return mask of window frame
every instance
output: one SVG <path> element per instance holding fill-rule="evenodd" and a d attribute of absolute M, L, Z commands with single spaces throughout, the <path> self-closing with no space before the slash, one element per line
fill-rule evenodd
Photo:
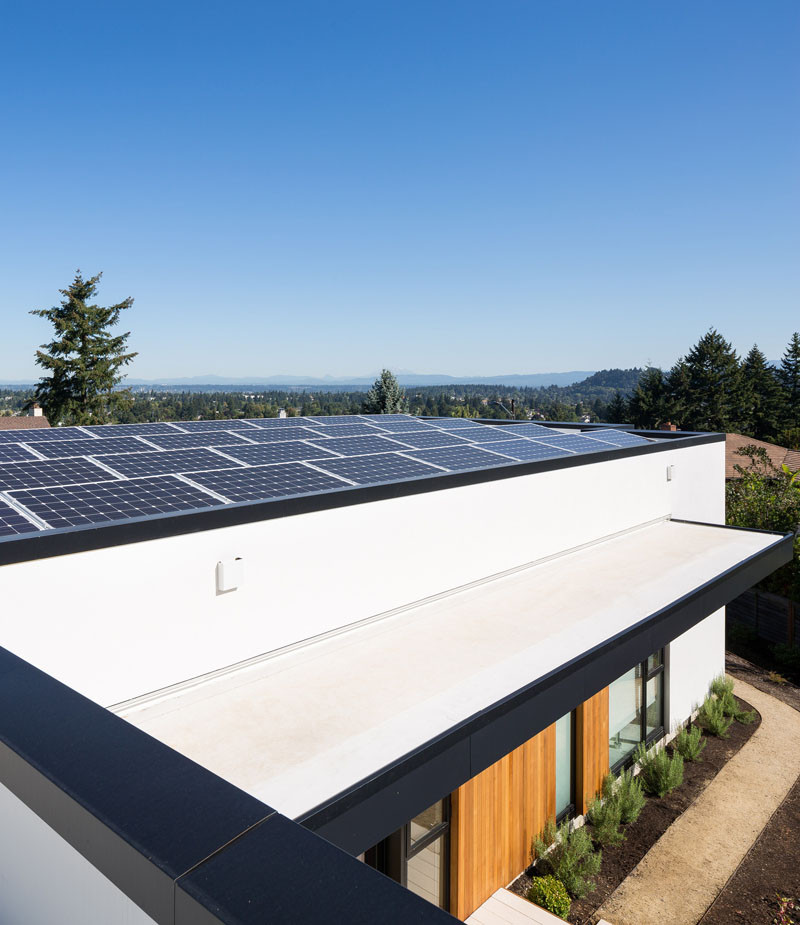
<path fill-rule="evenodd" d="M 640 713 L 640 733 L 639 744 L 643 743 L 647 747 L 664 736 L 665 732 L 664 720 L 665 700 L 665 649 L 662 648 L 635 665 L 640 671 L 642 703 Z M 660 721 L 648 735 L 647 731 L 647 683 L 661 675 Z M 633 751 L 610 766 L 610 773 L 617 775 L 622 771 L 633 766 L 636 748 Z M 649 662 L 653 655 L 660 655 L 659 664 L 649 670 Z"/>
<path fill-rule="evenodd" d="M 560 824 L 562 821 L 573 818 L 576 814 L 577 754 L 577 727 L 576 710 L 572 710 L 568 714 L 570 718 L 570 801 L 555 817 L 556 824 Z M 557 766 L 554 760 L 554 770 L 557 778 Z"/>

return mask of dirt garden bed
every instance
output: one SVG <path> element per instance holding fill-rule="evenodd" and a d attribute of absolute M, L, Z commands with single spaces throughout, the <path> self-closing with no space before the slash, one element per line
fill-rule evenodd
<path fill-rule="evenodd" d="M 790 792 L 728 883 L 701 920 L 700 925 L 727 925 L 738 922 L 754 925 L 772 925 L 777 911 L 777 894 L 785 895 L 800 900 L 800 778 Z M 729 673 L 774 696 L 800 712 L 800 688 L 788 683 L 775 682 L 769 672 L 740 657 L 728 653 L 727 669 Z"/>
<path fill-rule="evenodd" d="M 760 723 L 760 716 L 754 724 L 746 725 L 734 722 L 731 726 L 727 740 L 707 735 L 708 743 L 702 755 L 703 761 L 685 763 L 683 784 L 676 790 L 661 799 L 649 797 L 637 821 L 626 828 L 626 839 L 620 846 L 603 848 L 602 868 L 596 879 L 596 888 L 581 900 L 573 900 L 568 921 L 576 925 L 588 925 L 594 921 L 596 911 L 635 867 L 669 827 L 694 801 L 721 769 L 741 748 L 753 734 Z M 524 897 L 530 886 L 533 871 L 529 869 L 514 882 L 509 889 Z M 752 706 L 739 699 L 740 709 L 751 710 Z M 719 920 L 714 922 L 733 921 L 738 919 Z"/>

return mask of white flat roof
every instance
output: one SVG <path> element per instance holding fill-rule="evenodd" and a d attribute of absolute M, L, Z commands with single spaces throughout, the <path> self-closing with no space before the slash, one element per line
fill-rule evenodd
<path fill-rule="evenodd" d="M 447 593 L 329 637 L 114 708 L 123 718 L 287 815 L 295 818 L 333 797 L 473 715 L 660 610 L 777 541 L 775 536 L 704 525 L 660 521 Z"/>

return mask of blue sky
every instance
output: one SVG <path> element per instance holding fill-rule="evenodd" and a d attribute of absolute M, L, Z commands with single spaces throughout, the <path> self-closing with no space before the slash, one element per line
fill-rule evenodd
<path fill-rule="evenodd" d="M 381 368 L 474 375 L 672 363 L 713 324 L 744 352 L 755 341 L 775 360 L 800 322 L 800 118 L 800 5 L 795 0 L 686 2 L 395 0 L 355 2 L 42 4 L 31 0 L 6 7 L 0 75 L 0 259 L 5 269 L 0 302 L 0 381 L 34 377 L 33 350 L 48 337 L 47 324 L 26 311 L 53 304 L 75 270 L 104 273 L 100 302 L 136 297 L 126 323 L 139 356 L 129 372 L 143 378 L 190 375 L 365 374 Z"/>

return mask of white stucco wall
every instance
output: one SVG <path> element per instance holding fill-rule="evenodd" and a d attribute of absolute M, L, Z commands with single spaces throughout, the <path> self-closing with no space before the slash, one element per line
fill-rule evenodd
<path fill-rule="evenodd" d="M 154 921 L 4 786 L 0 786 L 0 921 L 5 925 L 153 925 Z"/>
<path fill-rule="evenodd" d="M 722 520 L 724 443 L 608 461 L 453 489 L 0 567 L 0 641 L 5 647 L 106 706 L 218 669 L 464 584 L 667 515 L 715 522 Z M 240 589 L 220 596 L 215 591 L 215 568 L 217 560 L 242 556 L 245 579 Z M 674 479 L 667 483 L 666 466 L 674 465 Z"/>
<path fill-rule="evenodd" d="M 668 732 L 685 721 L 706 696 L 711 680 L 724 672 L 725 658 L 725 612 L 722 608 L 673 641 L 668 647 L 666 662 L 668 685 L 665 722 Z M 674 517 L 723 524 L 725 520 L 724 471 L 724 442 L 700 447 L 695 450 L 697 465 L 692 465 L 688 479 L 676 464 L 674 475 L 672 500 Z"/>

